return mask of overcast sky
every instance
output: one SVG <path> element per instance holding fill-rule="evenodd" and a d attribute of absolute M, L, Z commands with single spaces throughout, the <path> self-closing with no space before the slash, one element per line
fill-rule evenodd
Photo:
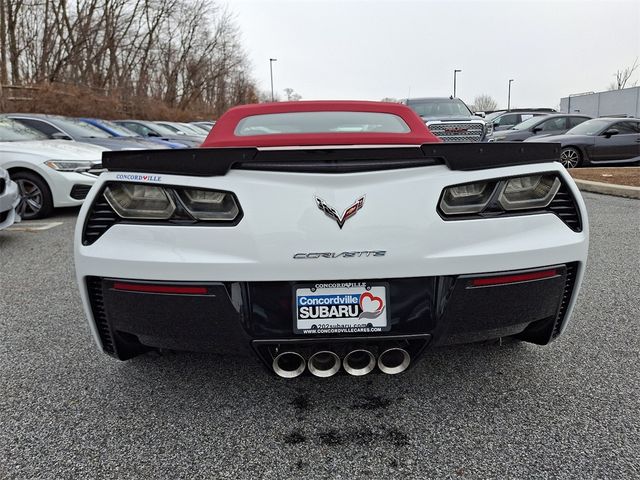
<path fill-rule="evenodd" d="M 269 58 L 278 58 L 273 65 L 274 89 L 283 96 L 282 89 L 291 87 L 305 99 L 358 99 L 379 100 L 385 97 L 449 96 L 453 91 L 453 69 L 459 68 L 457 95 L 470 104 L 477 94 L 486 93 L 495 98 L 501 108 L 507 104 L 508 79 L 512 78 L 512 107 L 558 107 L 560 98 L 572 93 L 606 90 L 618 69 L 631 65 L 640 54 L 640 0 L 618 1 L 455 1 L 264 0 L 220 0 L 234 13 L 242 34 L 242 42 L 252 63 L 254 75 L 262 90 L 270 90 Z M 640 77 L 640 67 L 631 80 L 636 82 Z"/>

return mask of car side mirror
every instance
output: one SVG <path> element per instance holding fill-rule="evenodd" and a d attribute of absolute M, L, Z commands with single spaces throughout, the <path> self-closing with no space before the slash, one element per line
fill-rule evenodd
<path fill-rule="evenodd" d="M 618 129 L 612 128 L 610 129 L 609 129 L 604 132 L 604 136 L 607 138 L 609 138 L 614 135 L 618 135 L 620 133 Z"/>
<path fill-rule="evenodd" d="M 485 112 L 479 111 L 474 113 L 475 115 L 481 117 L 481 118 L 485 118 L 486 115 Z"/>
<path fill-rule="evenodd" d="M 147 133 L 147 136 L 150 137 L 161 137 L 161 135 L 155 132 L 151 132 L 151 131 Z"/>
<path fill-rule="evenodd" d="M 543 128 L 538 126 L 534 127 L 530 130 L 535 134 L 536 134 L 541 131 L 543 130 Z"/>
<path fill-rule="evenodd" d="M 497 122 L 493 122 L 493 127 L 494 129 L 500 127 L 500 124 Z"/>

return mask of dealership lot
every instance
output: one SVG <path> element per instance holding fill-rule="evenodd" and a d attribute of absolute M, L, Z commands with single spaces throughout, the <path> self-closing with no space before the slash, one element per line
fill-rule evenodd
<path fill-rule="evenodd" d="M 640 275 L 638 268 L 640 217 L 636 200 L 585 194 L 591 222 L 591 251 L 586 277 L 568 333 L 548 347 L 506 342 L 459 346 L 432 351 L 412 370 L 403 375 L 340 376 L 327 379 L 306 377 L 288 381 L 276 378 L 251 359 L 195 354 L 148 355 L 123 363 L 99 353 L 93 345 L 80 304 L 73 271 L 72 236 L 77 210 L 62 211 L 43 222 L 26 222 L 0 234 L 0 455 L 0 478 L 55 478 L 84 476 L 202 478 L 396 478 L 569 478 L 628 478 L 640 476 L 640 338 L 638 334 Z"/>

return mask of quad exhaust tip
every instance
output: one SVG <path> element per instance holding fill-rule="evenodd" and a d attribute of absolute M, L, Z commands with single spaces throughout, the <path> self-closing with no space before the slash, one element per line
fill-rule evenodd
<path fill-rule="evenodd" d="M 355 376 L 362 376 L 371 372 L 375 367 L 376 363 L 375 356 L 369 350 L 361 349 L 357 349 L 348 353 L 343 360 L 343 367 L 348 374 Z"/>
<path fill-rule="evenodd" d="M 365 376 L 375 369 L 376 364 L 383 373 L 391 375 L 402 373 L 409 367 L 411 360 L 409 353 L 402 348 L 394 347 L 383 351 L 377 360 L 371 351 L 364 349 L 357 349 L 348 353 L 342 361 L 336 353 L 326 350 L 317 352 L 311 356 L 307 363 L 301 354 L 291 351 L 286 351 L 279 354 L 274 358 L 272 365 L 274 372 L 282 378 L 294 378 L 300 376 L 307 367 L 312 375 L 323 378 L 330 377 L 336 374 L 342 366 L 347 373 L 353 376 Z"/>
<path fill-rule="evenodd" d="M 340 369 L 341 365 L 341 361 L 338 355 L 330 351 L 319 351 L 311 356 L 308 361 L 308 368 L 310 373 L 318 377 L 330 377 L 336 374 Z"/>
<path fill-rule="evenodd" d="M 379 368 L 383 373 L 392 375 L 401 373 L 409 367 L 410 361 L 410 356 L 408 352 L 401 348 L 389 348 L 380 354 L 377 364 Z"/>
<path fill-rule="evenodd" d="M 274 372 L 279 376 L 283 378 L 296 378 L 304 372 L 306 365 L 304 358 L 298 353 L 290 351 L 286 351 L 281 353 L 274 358 L 272 365 Z"/>

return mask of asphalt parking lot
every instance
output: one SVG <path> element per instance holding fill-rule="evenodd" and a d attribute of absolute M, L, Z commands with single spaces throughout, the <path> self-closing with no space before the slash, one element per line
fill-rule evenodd
<path fill-rule="evenodd" d="M 640 478 L 640 270 L 640 201 L 585 193 L 591 220 L 591 249 L 587 274 L 573 321 L 565 335 L 548 347 L 514 343 L 489 343 L 445 348 L 429 352 L 420 364 L 402 376 L 386 376 L 280 379 L 268 374 L 253 360 L 198 354 L 149 355 L 121 363 L 97 352 L 92 342 L 77 293 L 73 271 L 72 240 L 76 211 L 64 211 L 45 222 L 26 222 L 0 236 L 0 478 L 511 478 Z"/>

